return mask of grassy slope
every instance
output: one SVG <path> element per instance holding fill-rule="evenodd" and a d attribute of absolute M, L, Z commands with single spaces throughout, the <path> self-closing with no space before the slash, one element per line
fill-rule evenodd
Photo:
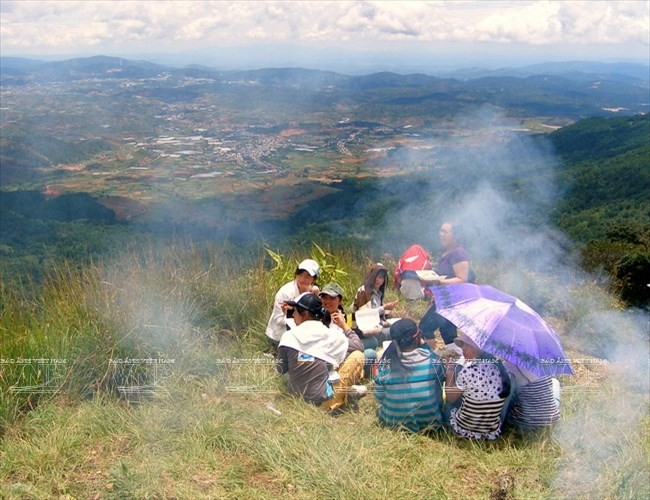
<path fill-rule="evenodd" d="M 372 398 L 362 399 L 359 411 L 334 418 L 283 394 L 282 382 L 262 354 L 267 309 L 278 286 L 287 279 L 300 255 L 281 256 L 277 269 L 270 273 L 262 259 L 245 264 L 226 252 L 175 248 L 128 253 L 118 262 L 89 266 L 80 271 L 60 269 L 33 304 L 11 290 L 3 290 L 0 329 L 3 341 L 3 358 L 60 358 L 68 361 L 56 383 L 60 390 L 54 395 L 17 395 L 8 389 L 28 383 L 28 373 L 3 364 L 0 381 L 2 440 L 0 451 L 0 496 L 11 498 L 164 498 L 253 498 L 293 497 L 380 498 L 409 495 L 417 497 L 540 498 L 637 498 L 650 496 L 648 473 L 650 422 L 647 411 L 647 383 L 624 376 L 636 359 L 604 361 L 599 351 L 603 338 L 593 340 L 584 317 L 599 309 L 611 310 L 612 301 L 594 289 L 574 290 L 570 300 L 551 309 L 549 319 L 560 330 L 568 355 L 598 360 L 597 364 L 576 364 L 577 377 L 564 378 L 563 419 L 553 431 L 530 437 L 509 431 L 496 443 L 477 443 L 456 439 L 443 431 L 433 436 L 411 435 L 377 427 Z M 174 360 L 154 396 L 140 404 L 129 404 L 114 396 L 117 385 L 147 382 L 147 373 L 126 372 L 109 361 L 130 357 Z M 314 256 L 326 264 L 324 282 L 336 276 L 350 296 L 369 262 L 353 255 L 334 255 L 314 249 Z M 418 318 L 424 310 L 423 304 L 402 305 L 399 314 Z M 259 363 L 219 364 L 226 359 L 256 359 Z M 617 334 L 635 345 L 631 327 Z M 485 275 L 485 280 L 498 282 L 496 276 Z M 280 415 L 266 407 L 270 402 Z"/>

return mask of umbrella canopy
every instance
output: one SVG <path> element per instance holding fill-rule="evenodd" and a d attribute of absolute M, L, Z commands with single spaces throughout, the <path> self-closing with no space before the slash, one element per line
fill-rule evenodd
<path fill-rule="evenodd" d="M 562 350 L 557 334 L 544 319 L 531 308 L 520 300 L 488 285 L 479 285 L 468 283 L 458 283 L 431 287 L 435 301 L 436 311 L 451 322 L 460 330 L 473 340 L 481 349 L 541 376 L 574 373 Z"/>

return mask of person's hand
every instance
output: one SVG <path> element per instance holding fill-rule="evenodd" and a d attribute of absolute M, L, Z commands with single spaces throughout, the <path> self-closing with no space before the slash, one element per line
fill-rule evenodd
<path fill-rule="evenodd" d="M 320 291 L 319 287 L 317 285 L 313 285 L 307 290 L 310 292 L 314 294 L 319 295 Z"/>
<path fill-rule="evenodd" d="M 395 307 L 398 303 L 398 301 L 392 301 L 394 302 L 390 302 L 383 305 L 384 310 L 388 310 L 389 311 L 395 308 Z"/>
<path fill-rule="evenodd" d="M 344 330 L 345 330 L 347 325 L 346 324 L 344 316 L 340 311 L 336 311 L 338 312 L 334 312 L 331 316 L 332 320 L 332 322 L 340 328 Z"/>
<path fill-rule="evenodd" d="M 281 302 L 281 308 L 284 314 L 285 312 L 285 315 L 287 311 L 293 309 L 293 307 L 285 302 Z"/>

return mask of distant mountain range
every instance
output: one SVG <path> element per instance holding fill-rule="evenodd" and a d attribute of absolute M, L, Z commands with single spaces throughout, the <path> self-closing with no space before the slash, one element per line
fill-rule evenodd
<path fill-rule="evenodd" d="M 192 79 L 210 84 L 234 84 L 263 87 L 298 89 L 347 96 L 362 105 L 371 103 L 388 106 L 418 106 L 423 114 L 434 113 L 443 107 L 458 108 L 468 103 L 475 105 L 485 103 L 515 110 L 515 115 L 567 116 L 574 120 L 596 115 L 647 113 L 650 101 L 650 66 L 640 64 L 580 62 L 546 63 L 523 67 L 494 70 L 473 69 L 459 70 L 443 76 L 381 72 L 358 76 L 350 76 L 334 72 L 299 68 L 269 68 L 241 71 L 224 71 L 196 65 L 181 68 L 156 64 L 146 61 L 103 56 L 96 56 L 51 62 L 11 57 L 0 57 L 0 85 L 4 87 L 34 83 L 41 84 L 95 80 L 105 81 L 136 80 L 159 80 L 170 89 L 177 88 L 173 84 L 184 79 Z"/>
<path fill-rule="evenodd" d="M 205 66 L 191 65 L 182 68 L 157 64 L 146 61 L 104 56 L 84 57 L 51 62 L 33 59 L 16 57 L 0 57 L 0 68 L 3 78 L 16 77 L 47 79 L 78 79 L 90 77 L 108 77 L 141 78 L 152 77 L 164 71 L 179 74 L 194 74 L 199 73 L 213 77 L 238 76 L 293 84 L 298 83 L 308 75 L 317 75 L 328 84 L 335 84 L 352 79 L 357 82 L 372 80 L 374 87 L 379 83 L 384 86 L 427 86 L 435 75 L 415 74 L 404 75 L 390 72 L 383 72 L 360 76 L 348 76 L 330 71 L 313 70 L 302 68 L 283 68 L 228 71 L 222 71 Z M 461 80 L 472 80 L 489 77 L 507 77 L 524 78 L 539 75 L 553 75 L 572 80 L 588 80 L 599 79 L 625 82 L 634 85 L 648 86 L 650 82 L 650 65 L 627 63 L 607 63 L 583 61 L 550 62 L 518 67 L 510 67 L 493 70 L 481 68 L 469 68 L 443 72 L 435 76 L 439 78 L 451 78 Z M 276 79 L 280 73 L 282 78 Z"/>
<path fill-rule="evenodd" d="M 80 58 L 51 62 L 39 61 L 25 58 L 7 57 L 0 57 L 0 71 L 2 86 L 16 82 L 24 83 L 29 81 L 40 82 L 71 81 L 92 78 L 149 78 L 154 77 L 165 71 L 166 67 L 145 61 L 134 61 L 126 59 L 104 56 L 97 56 L 86 58 Z"/>
<path fill-rule="evenodd" d="M 550 62 L 518 67 L 513 67 L 490 70 L 479 68 L 462 69 L 447 73 L 445 76 L 466 80 L 487 77 L 495 77 L 510 76 L 523 78 L 538 75 L 554 75 L 574 79 L 586 78 L 591 80 L 595 77 L 610 80 L 631 82 L 635 81 L 648 82 L 650 78 L 650 66 L 641 64 L 627 63 L 607 63 L 583 61 L 574 61 L 570 62 Z"/>

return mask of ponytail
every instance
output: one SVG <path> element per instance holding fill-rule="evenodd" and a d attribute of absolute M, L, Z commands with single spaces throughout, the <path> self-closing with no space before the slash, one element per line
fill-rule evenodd
<path fill-rule="evenodd" d="M 330 313 L 327 311 L 325 311 L 322 320 L 322 322 L 328 329 L 332 322 L 332 318 Z"/>
<path fill-rule="evenodd" d="M 403 357 L 403 350 L 415 344 L 417 345 L 419 338 L 419 331 L 417 331 L 411 336 L 404 336 L 397 339 L 393 339 L 384 352 L 381 359 L 380 364 L 385 363 L 390 369 L 394 369 L 401 374 L 405 374 L 408 370 L 402 361 Z"/>
<path fill-rule="evenodd" d="M 327 310 L 323 307 L 313 310 L 301 308 L 300 306 L 297 307 L 301 310 L 307 312 L 310 317 L 315 320 L 321 321 L 328 326 L 331 322 L 331 316 Z M 324 322 L 329 321 L 326 323 Z"/>

